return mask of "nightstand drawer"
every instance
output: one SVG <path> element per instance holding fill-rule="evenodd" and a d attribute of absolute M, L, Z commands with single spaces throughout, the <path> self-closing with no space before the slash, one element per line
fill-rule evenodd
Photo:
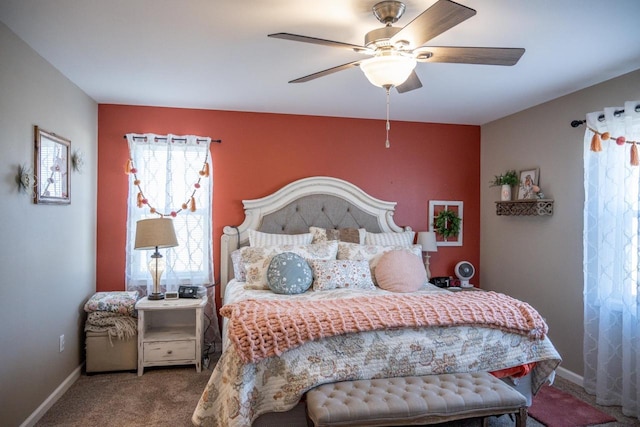
<path fill-rule="evenodd" d="M 177 360 L 194 360 L 196 357 L 196 345 L 195 341 L 192 340 L 188 341 L 155 342 L 148 342 L 143 344 L 144 348 L 144 362 L 157 362 Z"/>

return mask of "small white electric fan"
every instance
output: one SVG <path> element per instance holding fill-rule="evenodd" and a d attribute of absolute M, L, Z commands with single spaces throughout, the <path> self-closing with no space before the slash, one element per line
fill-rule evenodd
<path fill-rule="evenodd" d="M 469 288 L 474 286 L 470 284 L 470 279 L 474 276 L 475 272 L 475 268 L 470 262 L 466 261 L 461 261 L 456 264 L 454 271 L 456 275 L 460 281 L 460 287 L 465 288 Z"/>

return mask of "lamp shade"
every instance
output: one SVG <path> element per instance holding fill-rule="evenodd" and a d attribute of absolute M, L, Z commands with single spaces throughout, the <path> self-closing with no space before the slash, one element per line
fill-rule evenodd
<path fill-rule="evenodd" d="M 422 232 L 418 232 L 417 244 L 421 244 L 423 252 L 437 252 L 436 235 L 434 231 L 426 231 Z"/>
<path fill-rule="evenodd" d="M 417 63 L 415 59 L 410 57 L 394 54 L 380 55 L 367 59 L 360 64 L 360 67 L 371 84 L 381 87 L 394 86 L 398 86 L 406 81 L 414 69 Z"/>
<path fill-rule="evenodd" d="M 134 249 L 145 250 L 160 248 L 165 248 L 178 246 L 178 243 L 173 225 L 172 219 L 168 218 L 154 218 L 150 219 L 145 219 L 137 221 L 136 228 L 136 233 Z"/>

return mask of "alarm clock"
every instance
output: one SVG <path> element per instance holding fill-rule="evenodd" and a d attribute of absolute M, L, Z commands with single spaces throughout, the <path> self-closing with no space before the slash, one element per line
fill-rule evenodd
<path fill-rule="evenodd" d="M 436 286 L 442 288 L 451 286 L 450 285 L 450 278 L 448 277 L 433 277 L 428 281 L 431 283 Z"/>
<path fill-rule="evenodd" d="M 166 292 L 165 293 L 165 299 L 178 299 L 179 297 L 179 293 L 175 291 L 168 291 Z"/>

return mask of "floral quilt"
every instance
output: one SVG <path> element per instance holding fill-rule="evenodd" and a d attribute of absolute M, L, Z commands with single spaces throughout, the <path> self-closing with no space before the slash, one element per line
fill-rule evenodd
<path fill-rule="evenodd" d="M 139 296 L 137 291 L 110 291 L 108 292 L 96 292 L 85 304 L 84 309 L 86 313 L 99 312 L 108 312 L 128 316 L 132 316 L 136 317 L 135 306 Z"/>
<path fill-rule="evenodd" d="M 192 420 L 196 425 L 228 427 L 249 426 L 262 413 L 287 411 L 294 407 L 306 391 L 321 384 L 348 380 L 481 371 L 495 371 L 532 362 L 537 362 L 532 372 L 532 389 L 535 393 L 562 361 L 548 337 L 541 340 L 500 330 L 476 326 L 444 327 L 440 326 L 363 332 L 336 336 L 306 343 L 297 348 L 255 363 L 243 363 L 234 346 L 224 336 L 225 348 L 193 414 Z M 364 290 L 339 289 L 331 291 L 311 292 L 285 297 L 289 299 L 318 299 L 353 298 L 356 305 L 358 296 L 371 296 L 386 292 L 379 289 L 370 291 Z M 284 297 L 268 291 L 244 290 L 241 282 L 231 282 L 228 286 L 225 303 L 235 302 L 245 299 L 275 299 Z M 431 286 L 417 292 L 449 292 Z"/>

